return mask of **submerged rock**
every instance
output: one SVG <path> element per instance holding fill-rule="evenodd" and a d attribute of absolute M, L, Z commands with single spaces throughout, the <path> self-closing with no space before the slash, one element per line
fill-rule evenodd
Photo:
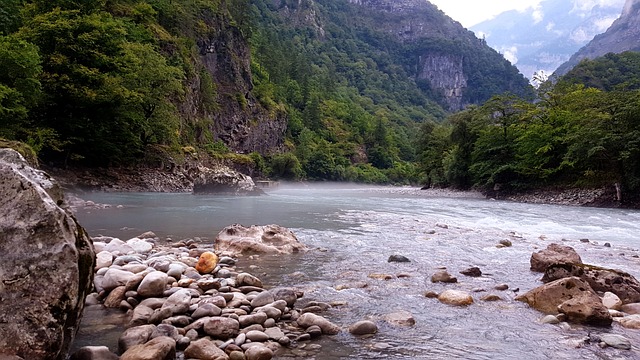
<path fill-rule="evenodd" d="M 278 225 L 252 226 L 248 228 L 238 224 L 234 224 L 225 228 L 217 235 L 214 245 L 217 251 L 230 252 L 234 254 L 289 254 L 308 250 L 289 229 Z"/>
<path fill-rule="evenodd" d="M 92 243 L 85 231 L 65 208 L 62 190 L 45 172 L 31 168 L 20 154 L 10 149 L 0 149 L 0 241 L 2 259 L 0 266 L 0 354 L 9 357 L 16 355 L 26 359 L 65 359 L 80 322 L 85 299 L 92 287 L 95 262 L 95 255 Z"/>
<path fill-rule="evenodd" d="M 445 270 L 440 270 L 433 274 L 431 278 L 431 282 L 434 283 L 440 282 L 447 283 L 455 283 L 457 282 L 457 278 L 451 275 Z"/>
<path fill-rule="evenodd" d="M 567 264 L 572 263 L 577 264 L 581 264 L 582 262 L 581 258 L 573 248 L 557 244 L 551 244 L 545 249 L 532 254 L 530 261 L 530 267 L 532 271 L 539 272 L 545 272 L 548 266 L 556 264 Z"/>
<path fill-rule="evenodd" d="M 400 262 L 398 263 L 412 262 L 408 258 L 402 255 L 398 255 L 397 254 L 389 256 L 388 261 L 389 262 Z"/>
<path fill-rule="evenodd" d="M 389 323 L 396 326 L 412 326 L 416 323 L 415 319 L 411 313 L 407 311 L 399 311 L 397 312 L 391 313 L 384 316 L 384 320 Z"/>

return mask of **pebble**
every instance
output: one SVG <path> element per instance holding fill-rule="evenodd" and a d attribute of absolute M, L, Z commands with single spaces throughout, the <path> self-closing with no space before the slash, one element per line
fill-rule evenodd
<path fill-rule="evenodd" d="M 445 283 L 456 283 L 458 279 L 452 276 L 445 270 L 440 270 L 438 271 L 432 275 L 431 280 L 432 283 L 442 282 Z"/>
<path fill-rule="evenodd" d="M 556 316 L 552 315 L 547 315 L 540 320 L 541 323 L 546 324 L 559 324 L 560 322 L 560 321 Z"/>
<path fill-rule="evenodd" d="M 349 327 L 349 332 L 354 335 L 365 335 L 374 334 L 378 331 L 378 327 L 377 326 L 374 322 L 366 320 L 365 320 L 357 322 Z"/>

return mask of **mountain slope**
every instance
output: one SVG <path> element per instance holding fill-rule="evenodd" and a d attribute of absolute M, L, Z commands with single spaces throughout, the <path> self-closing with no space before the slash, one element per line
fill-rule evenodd
<path fill-rule="evenodd" d="M 583 59 L 594 59 L 609 53 L 621 53 L 625 51 L 640 51 L 640 0 L 627 0 L 621 15 L 611 26 L 606 32 L 597 36 L 590 42 L 576 53 L 565 63 L 560 66 L 553 75 L 560 76 L 566 73 Z"/>
<path fill-rule="evenodd" d="M 596 0 L 587 1 L 581 0 L 544 0 L 536 7 L 532 7 L 523 12 L 513 10 L 500 14 L 495 18 L 476 25 L 470 28 L 480 36 L 485 36 L 488 44 L 504 54 L 510 60 L 515 64 L 524 75 L 531 78 L 534 73 L 542 70 L 549 75 L 596 35 L 604 32 L 619 15 L 625 0 L 614 0 L 610 1 Z"/>

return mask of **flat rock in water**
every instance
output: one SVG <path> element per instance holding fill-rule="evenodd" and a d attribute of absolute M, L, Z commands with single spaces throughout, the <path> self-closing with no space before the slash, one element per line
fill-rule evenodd
<path fill-rule="evenodd" d="M 323 334 L 334 335 L 340 333 L 340 327 L 321 316 L 311 313 L 306 313 L 301 315 L 297 320 L 298 324 L 303 327 L 306 328 L 313 326 L 317 326 L 321 329 Z"/>

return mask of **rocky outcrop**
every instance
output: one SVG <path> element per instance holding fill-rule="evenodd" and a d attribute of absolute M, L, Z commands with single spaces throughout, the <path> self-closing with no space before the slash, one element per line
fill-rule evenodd
<path fill-rule="evenodd" d="M 0 246 L 3 252 L 0 268 L 0 355 L 15 356 L 25 359 L 65 359 L 80 322 L 85 298 L 92 286 L 95 257 L 92 242 L 73 216 L 64 207 L 63 195 L 59 186 L 43 172 L 33 169 L 15 150 L 1 149 L 0 154 Z"/>
<path fill-rule="evenodd" d="M 576 277 L 563 278 L 531 290 L 524 294 L 516 297 L 516 300 L 525 302 L 535 309 L 548 314 L 565 314 L 568 321 L 593 325 L 604 326 L 609 326 L 612 322 L 612 318 L 608 310 L 602 303 L 600 298 L 588 283 Z"/>
<path fill-rule="evenodd" d="M 562 76 L 568 72 L 581 61 L 585 59 L 593 59 L 611 53 L 621 53 L 627 51 L 640 51 L 640 0 L 627 0 L 621 15 L 609 28 L 606 32 L 597 36 L 590 42 L 571 57 L 567 62 L 563 64 L 554 72 L 553 76 L 556 77 Z"/>
<path fill-rule="evenodd" d="M 286 254 L 295 253 L 306 250 L 306 246 L 298 241 L 297 237 L 288 229 L 278 225 L 252 226 L 248 228 L 238 224 L 234 224 L 223 229 L 216 237 L 214 246 L 217 251 L 225 252 L 229 252 L 233 254 Z"/>
<path fill-rule="evenodd" d="M 200 167 L 198 176 L 194 179 L 193 190 L 193 194 L 223 194 L 246 195 L 259 195 L 263 193 L 259 188 L 257 188 L 251 177 L 228 168 L 224 167 L 220 167 L 213 169 Z"/>
<path fill-rule="evenodd" d="M 198 40 L 201 66 L 206 75 L 202 73 L 192 80 L 191 89 L 183 105 L 183 112 L 195 123 L 199 122 L 204 123 L 202 127 L 211 133 L 216 140 L 221 140 L 231 150 L 242 153 L 258 152 L 264 154 L 282 149 L 287 123 L 287 118 L 284 110 L 268 109 L 258 101 L 252 92 L 253 87 L 251 71 L 251 60 L 249 44 L 238 27 L 233 25 L 224 15 L 208 14 L 201 19 L 210 27 L 217 30 Z M 203 82 L 214 81 L 215 94 L 205 94 L 201 91 Z M 203 139 L 207 137 L 201 133 L 195 135 Z M 209 100 L 207 96 L 214 96 Z"/>
<path fill-rule="evenodd" d="M 543 282 L 549 282 L 568 277 L 577 277 L 588 283 L 595 292 L 605 293 L 609 292 L 617 295 L 623 304 L 635 303 L 640 302 L 640 283 L 631 275 L 623 271 L 603 268 L 591 265 L 583 264 L 556 264 L 548 267 L 542 279 Z"/>
<path fill-rule="evenodd" d="M 419 72 L 416 79 L 428 81 L 431 87 L 440 91 L 444 99 L 447 109 L 461 109 L 464 107 L 463 98 L 463 92 L 467 87 L 467 77 L 465 74 L 463 66 L 463 57 L 458 55 L 428 53 L 419 57 Z"/>
<path fill-rule="evenodd" d="M 574 249 L 570 247 L 557 244 L 551 244 L 545 249 L 532 254 L 530 261 L 530 267 L 531 271 L 540 272 L 545 272 L 548 266 L 556 264 L 572 263 L 581 264 L 582 262 L 580 257 Z"/>

